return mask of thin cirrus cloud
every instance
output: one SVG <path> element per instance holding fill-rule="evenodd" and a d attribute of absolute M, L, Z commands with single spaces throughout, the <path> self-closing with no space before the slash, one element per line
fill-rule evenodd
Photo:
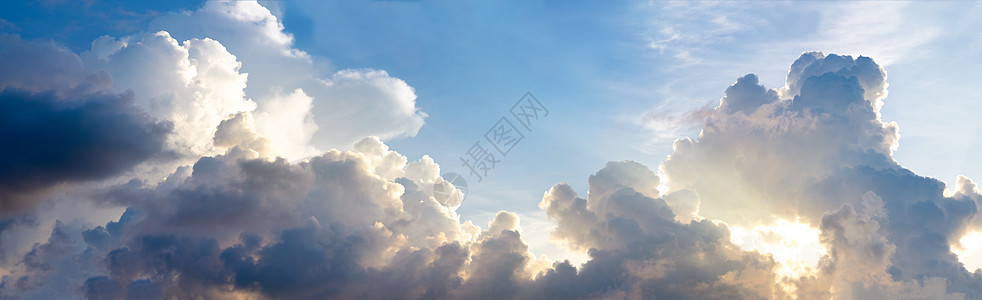
<path fill-rule="evenodd" d="M 652 29 L 647 34 L 649 48 L 662 54 L 673 56 L 682 64 L 726 65 L 748 63 L 729 59 L 732 55 L 743 54 L 749 51 L 757 52 L 754 59 L 762 59 L 768 56 L 786 56 L 785 51 L 823 47 L 832 47 L 834 51 L 842 53 L 867 52 L 883 65 L 890 65 L 904 59 L 917 58 L 914 54 L 918 48 L 939 37 L 941 31 L 931 22 L 924 24 L 905 21 L 911 18 L 912 11 L 923 7 L 912 7 L 911 3 L 853 2 L 831 4 L 778 2 L 743 5 L 736 3 L 701 2 L 697 3 L 675 2 L 652 2 L 648 7 L 654 16 Z M 768 70 L 778 68 L 768 65 Z"/>
<path fill-rule="evenodd" d="M 612 161 L 589 177 L 585 197 L 563 182 L 544 190 L 539 206 L 551 222 L 552 238 L 590 256 L 582 265 L 531 254 L 518 214 L 501 210 L 483 229 L 455 212 L 463 194 L 435 198 L 432 190 L 453 190 L 429 155 L 413 160 L 389 148 L 382 140 L 415 135 L 426 115 L 416 108 L 413 87 L 381 70 L 343 70 L 320 74 L 316 66 L 325 62 L 293 48 L 279 21 L 257 2 L 208 3 L 201 10 L 165 15 L 152 22 L 150 30 L 127 37 L 101 37 L 80 55 L 54 44 L 3 36 L 0 102 L 5 139 L 25 142 L 6 147 L 2 154 L 32 159 L 6 161 L 0 172 L 3 201 L 0 240 L 32 230 L 34 214 L 11 210 L 13 204 L 51 201 L 87 201 L 70 193 L 56 199 L 34 195 L 29 202 L 7 197 L 23 186 L 31 191 L 71 184 L 100 204 L 126 210 L 110 222 L 55 221 L 45 238 L 29 245 L 0 244 L 0 295 L 11 298 L 100 299 L 248 299 L 403 298 L 447 299 L 710 298 L 890 299 L 905 298 L 953 299 L 982 296 L 982 278 L 968 270 L 950 250 L 981 224 L 982 195 L 972 180 L 962 177 L 947 195 L 944 183 L 910 172 L 893 159 L 900 125 L 880 120 L 887 89 L 885 70 L 871 58 L 809 52 L 792 62 L 784 86 L 767 89 L 753 73 L 738 78 L 717 106 L 703 110 L 700 137 L 678 139 L 670 156 L 656 169 L 631 161 Z M 808 260 L 743 243 L 794 240 L 796 234 L 812 234 Z M 25 76 L 12 75 L 7 65 L 30 70 Z M 733 20 L 719 19 L 727 31 L 737 28 Z"/>
<path fill-rule="evenodd" d="M 946 23 L 973 24 L 973 7 L 949 7 L 950 3 L 935 6 L 904 2 L 857 1 L 836 3 L 778 2 L 757 3 L 713 2 L 653 2 L 642 8 L 654 16 L 645 37 L 653 54 L 670 73 L 659 95 L 664 101 L 636 118 L 636 122 L 663 139 L 673 139 L 676 135 L 694 132 L 704 118 L 705 107 L 699 107 L 718 96 L 704 92 L 719 82 L 706 79 L 729 81 L 728 77 L 714 75 L 755 69 L 763 80 L 772 83 L 787 71 L 780 67 L 795 54 L 818 49 L 841 54 L 862 55 L 876 58 L 879 65 L 888 66 L 899 63 L 936 63 L 940 54 L 934 47 L 954 39 L 963 40 L 969 37 L 960 32 L 945 32 Z M 937 20 L 939 15 L 951 15 L 950 20 Z M 966 11 L 956 15 L 952 11 Z"/>

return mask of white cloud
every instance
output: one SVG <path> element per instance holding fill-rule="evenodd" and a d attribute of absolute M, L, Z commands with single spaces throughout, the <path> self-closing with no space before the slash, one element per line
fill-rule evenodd
<path fill-rule="evenodd" d="M 314 135 L 313 144 L 322 149 L 334 147 L 368 135 L 378 136 L 384 140 L 389 139 L 415 136 L 427 115 L 415 107 L 416 96 L 413 88 L 401 79 L 391 77 L 387 72 L 379 70 L 363 69 L 359 70 L 342 70 L 323 80 L 315 97 L 320 96 L 323 102 L 316 102 L 314 110 L 315 121 L 323 129 Z"/>
<path fill-rule="evenodd" d="M 253 112 L 256 123 L 255 130 L 267 139 L 273 155 L 296 160 L 333 148 L 343 148 L 366 136 L 378 136 L 384 140 L 415 136 L 424 123 L 425 114 L 416 107 L 416 96 L 412 86 L 382 70 L 360 69 L 329 70 L 327 61 L 294 48 L 292 37 L 283 31 L 283 25 L 267 9 L 255 2 L 236 1 L 232 2 L 209 2 L 197 11 L 166 14 L 153 20 L 150 32 L 117 38 L 104 36 L 93 41 L 91 49 L 81 55 L 84 67 L 74 53 L 46 53 L 47 61 L 60 56 L 70 62 L 59 64 L 75 70 L 48 68 L 46 72 L 76 78 L 88 76 L 94 84 L 112 88 L 118 91 L 133 90 L 138 105 L 152 117 L 173 122 L 175 134 L 170 137 L 170 148 L 184 156 L 177 164 L 191 163 L 197 156 L 218 154 L 225 150 L 213 146 L 214 132 L 221 121 L 241 112 Z M 171 172 L 175 166 L 162 166 L 151 179 Z M 15 80 L 3 80 L 7 85 L 41 81 L 36 79 Z M 71 88 L 89 86 L 76 81 L 62 84 Z"/>
<path fill-rule="evenodd" d="M 175 127 L 171 140 L 171 147 L 192 158 L 219 153 L 212 142 L 218 124 L 228 117 L 239 112 L 255 110 L 256 103 L 243 97 L 243 90 L 247 82 L 247 75 L 239 72 L 240 65 L 235 56 L 230 53 L 217 41 L 210 39 L 193 39 L 180 43 L 164 31 L 129 38 L 124 41 L 108 40 L 105 36 L 93 43 L 92 58 L 87 62 L 92 69 L 109 71 L 113 78 L 113 87 L 118 91 L 129 90 L 134 92 L 137 104 L 155 118 L 172 122 Z M 100 46 L 107 43 L 114 46 Z"/>
<path fill-rule="evenodd" d="M 312 101 L 310 112 L 313 117 L 313 123 L 306 122 L 302 131 L 306 133 L 313 132 L 310 143 L 274 146 L 278 149 L 292 149 L 290 158 L 300 158 L 301 153 L 308 154 L 304 149 L 312 145 L 321 151 L 346 147 L 366 136 L 373 135 L 385 140 L 415 136 L 424 123 L 426 114 L 417 110 L 415 90 L 404 81 L 391 76 L 383 70 L 365 69 L 347 69 L 337 70 L 331 66 L 329 61 L 294 48 L 292 36 L 284 32 L 282 23 L 264 7 L 255 2 L 243 1 L 209 2 L 199 11 L 167 14 L 151 23 L 152 30 L 164 30 L 181 39 L 208 38 L 221 42 L 241 63 L 241 71 L 248 74 L 248 84 L 244 89 L 246 97 L 257 102 L 260 114 L 267 110 L 267 104 L 279 101 L 283 92 L 301 89 Z M 269 136 L 283 134 L 267 126 L 259 126 L 260 133 Z M 304 138 L 291 137 L 287 139 L 274 138 L 274 144 L 282 142 L 304 142 Z"/>
<path fill-rule="evenodd" d="M 298 88 L 287 95 L 277 95 L 266 101 L 261 111 L 256 113 L 256 131 L 270 140 L 273 152 L 288 158 L 297 158 L 308 157 L 316 154 L 317 150 L 310 146 L 312 137 L 319 127 L 314 121 L 311 111 L 313 99 L 305 94 L 303 90 Z"/>

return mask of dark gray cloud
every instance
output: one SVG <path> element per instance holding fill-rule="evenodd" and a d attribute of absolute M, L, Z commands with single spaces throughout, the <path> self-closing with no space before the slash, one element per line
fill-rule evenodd
<path fill-rule="evenodd" d="M 518 231 L 518 216 L 501 211 L 481 234 L 445 214 L 427 213 L 427 221 L 408 213 L 414 203 L 425 202 L 433 208 L 447 208 L 417 186 L 426 180 L 401 173 L 379 176 L 376 171 L 408 169 L 404 161 L 379 159 L 391 155 L 382 144 L 370 141 L 361 144 L 356 152 L 331 152 L 301 164 L 238 158 L 232 154 L 199 160 L 190 175 L 174 188 L 144 189 L 129 193 L 147 201 L 136 200 L 119 221 L 76 233 L 86 246 L 52 261 L 56 263 L 83 256 L 100 257 L 104 273 L 78 279 L 79 294 L 91 299 L 121 299 L 138 293 L 183 298 L 228 298 L 239 295 L 297 299 L 358 298 L 470 299 L 636 297 L 651 293 L 679 298 L 719 297 L 766 298 L 782 295 L 774 284 L 773 261 L 760 254 L 741 251 L 730 243 L 727 228 L 708 221 L 680 224 L 665 202 L 635 190 L 656 194 L 657 177 L 650 169 L 633 162 L 613 162 L 591 177 L 590 206 L 566 185 L 556 185 L 545 195 L 542 205 L 561 228 L 581 228 L 584 236 L 574 236 L 575 231 L 557 231 L 556 235 L 590 251 L 592 260 L 579 268 L 564 261 L 537 275 L 528 248 Z M 51 268 L 34 270 L 32 277 L 37 283 L 20 292 L 50 288 Z M 59 233 L 36 249 L 56 248 Z"/>
<path fill-rule="evenodd" d="M 103 179 L 128 170 L 140 163 L 164 153 L 164 141 L 171 128 L 169 124 L 156 122 L 144 115 L 130 103 L 130 95 L 94 94 L 75 99 L 58 99 L 53 92 L 35 93 L 20 90 L 8 89 L 0 92 L 0 138 L 5 144 L 0 150 L 0 156 L 6 158 L 0 162 L 0 210 L 5 211 L 23 208 L 33 200 L 32 195 L 54 186 L 65 183 Z"/>
<path fill-rule="evenodd" d="M 727 114 L 731 114 L 739 112 L 749 115 L 753 113 L 761 106 L 778 100 L 776 91 L 768 90 L 759 84 L 757 76 L 752 73 L 738 79 L 737 83 L 726 89 L 726 96 L 720 101 L 719 110 Z"/>
<path fill-rule="evenodd" d="M 44 41 L 22 40 L 18 35 L 0 34 L 0 90 L 15 88 L 35 92 L 42 92 L 54 90 L 60 97 L 78 96 L 106 89 L 112 85 L 112 78 L 107 72 L 97 72 L 91 73 L 86 70 L 80 57 L 70 50 L 51 41 Z"/>
<path fill-rule="evenodd" d="M 468 223 L 460 224 L 449 207 L 435 200 L 430 193 L 420 189 L 423 185 L 445 184 L 429 158 L 410 163 L 376 139 L 367 139 L 356 146 L 357 152 L 332 151 L 298 164 L 248 157 L 249 150 L 235 146 L 224 156 L 200 158 L 189 174 L 153 188 L 124 184 L 108 190 L 113 202 L 130 206 L 118 221 L 89 229 L 53 234 L 48 242 L 37 245 L 22 262 L 45 261 L 52 266 L 33 268 L 18 277 L 5 277 L 3 291 L 5 295 L 30 294 L 53 289 L 53 278 L 74 273 L 73 286 L 79 287 L 75 296 L 96 299 L 119 299 L 136 295 L 159 295 L 181 298 L 232 298 L 236 295 L 253 295 L 277 298 L 308 299 L 364 297 L 377 298 L 444 298 L 458 292 L 472 250 L 483 254 L 485 269 L 499 265 L 493 251 L 472 243 L 479 229 Z M 91 269 L 105 271 L 80 278 L 82 273 L 58 270 L 82 256 L 100 258 Z M 527 249 L 515 232 L 510 243 L 520 246 L 520 260 L 511 264 L 524 269 Z M 76 247 L 38 258 L 64 243 L 54 237 L 69 236 Z M 515 285 L 528 278 L 523 271 L 516 271 Z M 496 238 L 484 237 L 491 250 Z M 516 230 L 502 220 L 501 228 Z"/>
<path fill-rule="evenodd" d="M 708 220 L 696 221 L 685 224 L 676 221 L 674 213 L 662 199 L 650 197 L 636 191 L 659 181 L 652 172 L 640 164 L 629 162 L 612 162 L 590 178 L 589 199 L 579 198 L 567 184 L 555 185 L 544 197 L 540 205 L 557 224 L 554 236 L 568 241 L 575 246 L 589 250 L 591 260 L 578 269 L 566 262 L 560 263 L 533 284 L 538 288 L 530 298 L 552 298 L 559 299 L 582 298 L 643 298 L 652 295 L 677 299 L 728 298 L 759 299 L 787 297 L 775 286 L 774 261 L 760 254 L 740 250 L 730 242 L 729 230 Z M 650 174 L 645 176 L 625 176 L 621 174 Z"/>
<path fill-rule="evenodd" d="M 27 208 L 43 192 L 64 184 L 105 179 L 124 172 L 145 161 L 159 157 L 166 151 L 164 142 L 172 128 L 170 123 L 154 121 L 133 104 L 134 95 L 129 92 L 118 93 L 108 90 L 112 83 L 111 75 L 103 71 L 89 72 L 84 66 L 81 58 L 70 50 L 51 41 L 23 40 L 16 35 L 0 34 L 0 138 L 3 142 L 0 153 L 4 160 L 0 161 L 0 213 Z"/>

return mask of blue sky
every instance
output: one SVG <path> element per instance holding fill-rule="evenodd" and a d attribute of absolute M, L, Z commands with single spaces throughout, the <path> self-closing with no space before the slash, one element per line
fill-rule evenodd
<path fill-rule="evenodd" d="M 660 168 L 679 137 L 699 140 L 706 121 L 737 79 L 753 72 L 766 89 L 784 88 L 790 65 L 806 52 L 870 57 L 885 71 L 888 93 L 874 123 L 899 125 L 899 145 L 891 156 L 903 169 L 944 182 L 953 195 L 959 175 L 982 180 L 982 102 L 978 72 L 982 67 L 982 1 L 709 2 L 641 1 L 592 2 L 532 1 L 497 2 L 396 1 L 260 1 L 264 9 L 228 13 L 205 10 L 203 1 L 41 1 L 0 3 L 0 30 L 4 43 L 69 49 L 86 75 L 108 70 L 114 80 L 99 91 L 135 92 L 135 105 L 155 118 L 175 122 L 175 136 L 191 136 L 206 127 L 207 137 L 167 140 L 194 151 L 174 151 L 174 162 L 137 164 L 128 172 L 85 187 L 86 193 L 159 179 L 162 190 L 180 179 L 211 166 L 205 157 L 258 159 L 266 155 L 260 146 L 242 153 L 220 147 L 216 124 L 241 124 L 259 136 L 285 136 L 271 147 L 293 163 L 335 148 L 367 153 L 348 142 L 356 135 L 379 135 L 387 147 L 413 161 L 429 155 L 442 171 L 465 174 L 470 188 L 455 216 L 483 227 L 510 223 L 498 211 L 514 212 L 520 219 L 522 236 L 532 253 L 582 263 L 589 261 L 583 241 L 580 250 L 550 240 L 556 220 L 541 203 L 565 182 L 583 198 L 597 186 L 587 180 L 599 170 L 631 167 L 606 165 L 610 161 L 632 160 L 650 168 L 662 180 L 653 194 L 642 192 L 649 186 L 633 188 L 651 199 L 684 189 L 697 190 L 698 180 L 683 189 L 665 182 L 674 177 Z M 528 91 L 550 111 L 525 132 L 525 138 L 479 182 L 459 160 L 502 117 L 511 118 L 509 110 Z M 193 90 L 170 93 L 174 86 L 153 83 L 157 66 L 132 66 L 158 57 L 153 47 L 171 46 L 171 36 L 178 56 L 183 52 L 193 63 L 220 61 L 233 75 L 208 73 L 203 65 L 172 80 L 198 76 L 177 88 Z M 51 204 L 59 209 L 38 229 L 27 230 L 18 241 L 42 240 L 74 204 Z M 125 208 L 141 205 L 91 205 L 97 217 L 76 219 L 86 226 L 118 219 Z M 774 215 L 816 232 L 836 206 L 793 220 L 775 210 Z M 746 223 L 703 215 L 745 233 L 782 223 Z M 766 197 L 785 194 L 757 193 L 740 188 L 734 193 Z M 9 86 L 36 92 L 34 85 L 16 86 L 0 82 L 0 91 Z M 975 229 L 954 229 L 949 242 Z M 820 171 L 801 170 L 801 176 L 832 176 Z M 373 177 L 388 178 L 377 160 Z M 248 140 L 229 142 L 247 150 Z M 772 142 L 766 138 L 755 140 L 763 147 Z M 224 113 L 251 112 L 232 118 Z M 4 67 L 11 71 L 17 64 L 8 62 Z M 198 102 L 179 98 L 205 97 Z M 393 108 L 409 103 L 408 111 Z M 820 159 L 801 154 L 800 160 Z"/>

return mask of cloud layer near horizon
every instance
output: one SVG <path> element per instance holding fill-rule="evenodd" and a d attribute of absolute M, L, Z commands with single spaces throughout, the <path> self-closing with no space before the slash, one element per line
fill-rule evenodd
<path fill-rule="evenodd" d="M 341 70 L 326 75 L 315 71 L 318 59 L 293 48 L 291 40 L 271 12 L 254 2 L 210 3 L 198 11 L 162 16 L 144 34 L 97 39 L 89 51 L 77 54 L 55 44 L 1 36 L 0 103 L 4 140 L 22 141 L 2 150 L 4 155 L 30 158 L 6 161 L 0 168 L 0 272 L 0 296 L 7 298 L 177 299 L 309 299 L 344 298 L 483 299 L 671 298 L 930 299 L 982 297 L 982 275 L 968 271 L 951 251 L 963 235 L 982 225 L 978 210 L 982 196 L 972 180 L 960 177 L 951 195 L 944 195 L 945 183 L 904 170 L 891 156 L 899 141 L 898 126 L 879 119 L 886 95 L 886 72 L 870 58 L 806 53 L 791 65 L 785 87 L 768 90 L 752 74 L 739 78 L 707 118 L 697 139 L 680 139 L 659 172 L 633 161 L 611 162 L 590 177 L 585 198 L 564 182 L 545 190 L 539 206 L 554 224 L 553 239 L 590 256 L 584 265 L 532 255 L 516 214 L 502 210 L 483 229 L 455 213 L 463 194 L 434 198 L 434 186 L 452 190 L 428 155 L 413 161 L 385 146 L 383 139 L 414 135 L 424 123 L 412 87 L 380 70 Z M 773 254 L 747 250 L 731 241 L 732 228 L 775 224 L 780 221 L 799 221 L 816 230 L 825 255 L 805 274 L 789 277 Z M 78 201 L 125 212 L 111 221 L 94 227 L 83 221 L 58 219 L 38 244 L 10 237 L 40 229 L 41 204 Z"/>

